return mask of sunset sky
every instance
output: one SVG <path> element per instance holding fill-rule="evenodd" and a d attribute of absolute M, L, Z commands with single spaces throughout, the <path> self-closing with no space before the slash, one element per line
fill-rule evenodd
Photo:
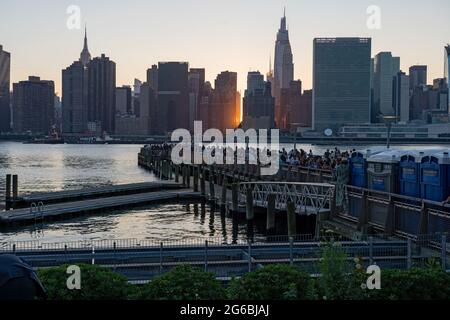
<path fill-rule="evenodd" d="M 12 54 L 11 81 L 15 82 L 26 79 L 30 75 L 37 75 L 44 79 L 55 81 L 57 92 L 61 92 L 61 70 L 77 60 L 82 48 L 84 32 L 84 23 L 88 23 L 89 50 L 94 57 L 104 53 L 117 63 L 117 85 L 131 85 L 135 77 L 145 81 L 146 69 L 159 61 L 189 61 L 191 67 L 206 67 L 207 80 L 213 82 L 217 74 L 226 70 L 238 72 L 239 90 L 245 90 L 247 71 L 256 70 L 266 73 L 269 67 L 269 56 L 273 59 L 276 34 L 285 5 L 295 66 L 295 78 L 303 81 L 304 89 L 312 88 L 312 46 L 314 37 L 359 36 L 372 38 L 372 56 L 381 51 L 392 51 L 394 55 L 401 57 L 401 68 L 407 72 L 410 65 L 421 63 L 429 66 L 429 80 L 443 76 L 444 46 L 450 42 L 450 0 L 430 0 L 426 1 L 410 0 L 327 0 L 317 1 L 295 0 L 128 0 L 124 1 L 106 0 L 0 0 L 0 44 Z M 371 30 L 365 25 L 369 15 L 365 12 L 370 5 L 378 5 L 381 10 L 381 30 Z M 82 29 L 67 29 L 67 8 L 71 5 L 78 5 L 81 10 Z"/>

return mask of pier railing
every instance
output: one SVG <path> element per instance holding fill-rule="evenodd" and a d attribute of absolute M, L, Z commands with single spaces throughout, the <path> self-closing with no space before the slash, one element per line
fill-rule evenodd
<path fill-rule="evenodd" d="M 372 228 L 380 232 L 403 237 L 416 239 L 421 235 L 426 234 L 447 233 L 450 229 L 450 207 L 446 206 L 441 203 L 389 193 L 350 186 L 346 186 L 346 199 L 343 210 L 340 211 L 338 216 L 353 222 L 357 224 L 360 230 L 366 227 Z M 450 234 L 448 238 L 450 241 Z"/>
<path fill-rule="evenodd" d="M 248 165 L 201 166 L 185 165 L 180 168 L 175 166 L 175 172 L 180 171 L 186 167 L 189 175 L 193 171 L 194 181 L 200 170 L 209 180 L 216 181 L 220 186 L 223 176 L 227 176 L 227 182 L 239 185 L 241 201 L 234 201 L 239 197 L 233 197 L 233 202 L 246 203 L 248 187 L 255 188 L 250 197 L 256 206 L 267 207 L 268 196 L 273 193 L 276 197 L 276 209 L 284 210 L 288 202 L 295 203 L 296 212 L 302 214 L 301 208 L 309 208 L 310 214 L 322 209 L 329 209 L 330 213 L 329 218 L 325 217 L 330 223 L 325 222 L 324 226 L 339 230 L 345 234 L 360 238 L 365 234 L 374 232 L 414 239 L 421 234 L 441 233 L 450 231 L 450 206 L 444 204 L 421 199 L 346 185 L 336 185 L 336 175 L 332 170 L 311 168 L 288 165 L 283 165 L 276 176 L 260 176 L 260 166 Z M 167 160 L 156 160 L 150 167 L 163 172 L 173 170 L 173 165 Z M 323 184 L 327 185 L 328 190 L 316 190 L 314 184 Z M 251 209 L 247 208 L 248 218 L 252 218 L 253 214 Z M 330 192 L 331 186 L 336 186 L 335 192 Z M 141 163 L 145 164 L 148 159 L 141 158 Z M 182 182 L 189 187 L 189 180 L 183 179 L 188 183 Z M 335 203 L 335 197 L 340 200 Z M 294 187 L 295 182 L 300 184 Z M 334 228 L 333 222 L 338 226 Z"/>
<path fill-rule="evenodd" d="M 288 202 L 293 203 L 298 213 L 303 214 L 318 213 L 330 209 L 334 191 L 334 185 L 323 183 L 310 183 L 288 182 L 250 182 L 239 184 L 239 193 L 243 203 L 246 201 L 247 190 L 252 190 L 254 204 L 261 207 L 267 207 L 269 195 L 275 195 L 275 208 L 278 210 L 286 210 Z"/>

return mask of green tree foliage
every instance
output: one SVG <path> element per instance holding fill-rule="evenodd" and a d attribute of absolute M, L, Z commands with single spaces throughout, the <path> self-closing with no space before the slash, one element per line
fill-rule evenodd
<path fill-rule="evenodd" d="M 81 290 L 69 290 L 67 287 L 67 279 L 71 275 L 67 273 L 68 264 L 55 268 L 38 270 L 38 276 L 46 290 L 48 300 L 125 300 L 131 292 L 132 288 L 127 282 L 127 278 L 124 276 L 102 267 L 93 265 L 79 265 L 81 272 Z"/>
<path fill-rule="evenodd" d="M 225 298 L 225 291 L 220 282 L 216 280 L 214 274 L 205 272 L 200 269 L 185 265 L 176 267 L 169 272 L 157 277 L 148 284 L 143 287 L 139 295 L 139 299 L 146 300 L 215 300 Z"/>
<path fill-rule="evenodd" d="M 298 268 L 285 265 L 271 265 L 253 272 L 245 274 L 242 278 L 233 280 L 228 289 L 228 295 L 230 299 L 239 300 L 282 300 L 305 299 L 309 298 L 308 295 L 311 291 L 312 282 L 309 275 L 300 271 Z"/>
<path fill-rule="evenodd" d="M 427 269 L 393 270 L 382 270 L 381 277 L 381 290 L 371 290 L 369 293 L 369 298 L 380 300 L 446 300 L 450 299 L 450 275 L 437 268 L 430 268 Z"/>
<path fill-rule="evenodd" d="M 319 299 L 334 300 L 359 300 L 364 298 L 365 291 L 361 287 L 363 274 L 350 262 L 345 251 L 340 245 L 333 242 L 329 242 L 323 247 L 320 260 L 318 266 L 321 275 L 317 278 L 315 287 L 316 295 Z"/>

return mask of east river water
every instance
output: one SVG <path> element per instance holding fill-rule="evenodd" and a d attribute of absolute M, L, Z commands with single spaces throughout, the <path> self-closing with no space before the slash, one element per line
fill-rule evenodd
<path fill-rule="evenodd" d="M 45 223 L 12 229 L 0 229 L 0 242 L 37 240 L 51 243 L 84 240 L 127 239 L 166 241 L 182 240 L 186 241 L 213 238 L 229 242 L 234 240 L 247 238 L 248 228 L 246 221 L 232 218 L 207 205 L 180 203 L 148 206 L 139 208 L 133 208 Z M 137 154 L 142 146 L 136 145 L 71 145 L 67 144 L 51 145 L 25 144 L 17 142 L 0 142 L 0 203 L 4 204 L 5 184 L 5 174 L 19 174 L 19 194 L 77 189 L 117 184 L 153 181 L 158 179 L 153 175 L 137 166 Z M 298 148 L 320 154 L 329 148 L 333 150 L 334 146 L 320 146 L 297 144 Z M 252 229 L 254 237 L 264 237 L 264 221 L 256 221 Z M 425 150 L 437 146 L 395 146 L 392 148 Z M 283 220 L 277 221 L 277 230 L 279 234 L 285 234 Z M 338 146 L 342 151 L 354 148 L 349 146 Z M 284 145 L 285 149 L 292 148 L 292 145 Z M 366 148 L 360 145 L 360 149 Z"/>

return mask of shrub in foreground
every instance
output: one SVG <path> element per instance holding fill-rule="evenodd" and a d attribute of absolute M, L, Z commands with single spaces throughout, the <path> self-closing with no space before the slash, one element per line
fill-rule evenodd
<path fill-rule="evenodd" d="M 228 289 L 228 298 L 235 300 L 280 300 L 297 299 L 302 300 L 310 298 L 308 295 L 310 293 L 312 282 L 309 275 L 299 270 L 298 268 L 287 265 L 271 265 L 253 272 L 245 274 L 242 278 L 233 280 Z"/>
<path fill-rule="evenodd" d="M 450 299 L 450 274 L 444 272 L 435 268 L 431 268 L 427 269 L 393 270 L 382 270 L 381 277 L 381 290 L 371 290 L 369 293 L 369 298 L 380 300 L 446 300 Z"/>
<path fill-rule="evenodd" d="M 66 272 L 69 265 L 65 265 L 55 268 L 39 270 L 38 276 L 46 290 L 48 300 L 125 300 L 133 288 L 127 282 L 127 278 L 124 276 L 102 267 L 94 265 L 85 265 L 79 265 L 81 272 L 81 290 L 69 290 L 67 287 L 67 280 L 70 275 Z"/>
<path fill-rule="evenodd" d="M 186 265 L 176 267 L 170 271 L 162 275 L 157 277 L 143 287 L 141 289 L 138 298 L 142 300 L 217 300 L 225 298 L 225 291 L 220 282 L 215 279 L 215 275 L 204 271 L 198 268 L 193 267 Z"/>
<path fill-rule="evenodd" d="M 327 244 L 323 247 L 318 265 L 321 276 L 316 279 L 315 284 L 315 293 L 317 299 L 336 300 L 360 300 L 365 299 L 366 292 L 360 287 L 363 282 L 364 274 L 357 270 L 348 259 L 348 257 L 344 249 L 335 243 L 332 242 Z"/>

